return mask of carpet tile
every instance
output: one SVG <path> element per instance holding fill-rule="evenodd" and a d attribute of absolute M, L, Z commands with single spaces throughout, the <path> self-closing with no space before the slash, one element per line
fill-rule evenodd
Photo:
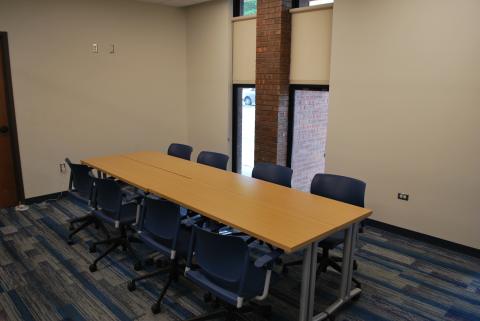
<path fill-rule="evenodd" d="M 16 212 L 12 209 L 0 209 L 0 321 L 178 321 L 200 314 L 212 308 L 203 302 L 203 291 L 182 278 L 171 287 L 164 301 L 162 314 L 153 315 L 149 309 L 166 281 L 166 275 L 137 283 L 137 291 L 129 292 L 126 288 L 127 280 L 144 272 L 135 272 L 132 267 L 133 262 L 120 250 L 99 263 L 97 272 L 91 273 L 88 269 L 96 254 L 88 253 L 89 244 L 102 236 L 94 228 L 86 229 L 77 235 L 76 244 L 69 246 L 65 241 L 68 231 L 68 220 L 87 214 L 87 207 L 67 197 L 58 200 L 32 205 L 27 212 Z M 371 227 L 366 227 L 364 233 L 360 234 L 356 259 L 359 267 L 354 276 L 362 283 L 363 293 L 359 299 L 345 307 L 337 316 L 338 321 L 480 321 L 480 259 Z M 291 267 L 288 274 L 282 275 L 274 286 L 273 293 L 265 303 L 273 305 L 274 311 L 272 321 L 295 321 L 299 312 L 296 307 L 300 289 L 301 267 Z M 339 277 L 333 270 L 319 276 L 316 291 L 316 310 L 320 311 L 334 300 L 339 286 Z M 145 256 L 152 253 L 141 245 L 135 245 L 135 249 Z M 285 256 L 284 261 L 294 260 L 301 255 Z M 250 315 L 252 320 L 263 320 L 259 317 Z M 341 247 L 332 254 L 341 255 Z"/>

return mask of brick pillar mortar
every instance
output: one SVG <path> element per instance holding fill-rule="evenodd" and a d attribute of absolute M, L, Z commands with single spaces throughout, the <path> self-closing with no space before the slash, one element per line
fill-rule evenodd
<path fill-rule="evenodd" d="M 267 162 L 285 165 L 287 156 L 288 107 L 289 93 L 290 54 L 291 42 L 291 16 L 289 12 L 291 1 L 283 0 L 257 0 L 257 28 L 256 51 L 256 109 L 255 132 L 255 162 Z"/>

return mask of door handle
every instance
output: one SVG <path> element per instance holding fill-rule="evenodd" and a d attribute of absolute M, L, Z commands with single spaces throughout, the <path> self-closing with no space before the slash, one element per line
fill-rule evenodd
<path fill-rule="evenodd" d="M 6 126 L 1 126 L 0 129 L 0 133 L 4 133 L 3 134 L 8 132 L 9 130 L 10 129 Z"/>

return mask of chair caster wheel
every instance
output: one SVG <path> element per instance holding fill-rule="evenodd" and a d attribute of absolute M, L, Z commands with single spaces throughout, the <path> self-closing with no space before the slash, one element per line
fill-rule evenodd
<path fill-rule="evenodd" d="M 95 245 L 91 245 L 89 248 L 89 253 L 95 253 L 96 251 L 96 246 Z"/>
<path fill-rule="evenodd" d="M 142 270 L 142 263 L 140 262 L 136 262 L 134 265 L 134 270 L 137 271 L 138 271 Z"/>
<path fill-rule="evenodd" d="M 157 314 L 161 312 L 161 308 L 160 304 L 156 303 L 151 306 L 151 310 L 153 314 Z"/>
<path fill-rule="evenodd" d="M 213 299 L 212 294 L 210 293 L 206 293 L 203 297 L 204 302 L 207 303 L 211 302 Z"/>
<path fill-rule="evenodd" d="M 129 281 L 127 287 L 130 292 L 132 292 L 136 290 L 136 285 L 134 281 Z"/>
<path fill-rule="evenodd" d="M 70 224 L 69 227 L 69 231 L 73 231 L 75 228 L 73 224 Z"/>
<path fill-rule="evenodd" d="M 154 264 L 155 262 L 153 258 L 149 258 L 147 259 L 146 259 L 144 263 L 146 264 L 144 265 L 150 266 Z"/>
<path fill-rule="evenodd" d="M 89 267 L 90 272 L 92 272 L 92 273 L 96 271 L 97 271 L 97 266 L 95 264 L 91 264 Z"/>
<path fill-rule="evenodd" d="M 68 239 L 67 242 L 68 245 L 72 245 L 75 244 L 74 240 L 70 239 Z"/>

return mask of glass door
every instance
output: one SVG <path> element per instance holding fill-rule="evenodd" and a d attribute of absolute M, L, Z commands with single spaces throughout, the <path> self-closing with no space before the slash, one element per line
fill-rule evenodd
<path fill-rule="evenodd" d="M 254 164 L 255 136 L 255 98 L 256 98 L 254 85 L 234 85 L 233 92 L 233 120 L 232 163 L 234 171 L 243 175 L 251 176 Z"/>
<path fill-rule="evenodd" d="M 289 140 L 288 163 L 293 170 L 292 187 L 308 192 L 309 191 L 311 182 L 315 174 L 324 172 L 325 168 L 325 155 L 327 131 L 328 111 L 328 103 L 329 95 L 328 86 L 314 86 L 292 85 L 290 89 L 289 128 Z"/>

